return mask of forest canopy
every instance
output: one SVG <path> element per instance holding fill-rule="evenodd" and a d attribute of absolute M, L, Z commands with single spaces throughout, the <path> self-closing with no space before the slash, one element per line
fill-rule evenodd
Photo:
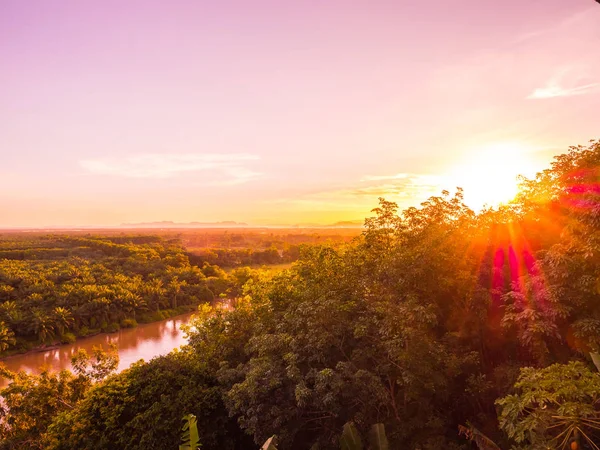
<path fill-rule="evenodd" d="M 176 242 L 169 241 L 157 236 L 95 236 L 77 237 L 65 235 L 52 235 L 30 238 L 16 237 L 0 241 L 0 354 L 21 351 L 52 342 L 72 342 L 77 337 L 103 332 L 111 332 L 123 327 L 135 326 L 137 321 L 146 322 L 157 320 L 192 310 L 201 302 L 210 302 L 233 286 L 224 270 L 206 263 L 201 268 L 191 264 L 183 247 Z"/>

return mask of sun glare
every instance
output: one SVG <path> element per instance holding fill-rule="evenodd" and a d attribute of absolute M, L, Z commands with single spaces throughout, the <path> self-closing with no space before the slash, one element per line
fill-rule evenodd
<path fill-rule="evenodd" d="M 518 190 L 517 175 L 531 176 L 536 171 L 528 153 L 522 145 L 513 143 L 503 143 L 481 148 L 469 153 L 464 162 L 456 166 L 454 170 L 450 170 L 449 182 L 464 189 L 465 203 L 474 210 L 480 210 L 485 206 L 498 206 L 509 202 L 514 198 Z"/>

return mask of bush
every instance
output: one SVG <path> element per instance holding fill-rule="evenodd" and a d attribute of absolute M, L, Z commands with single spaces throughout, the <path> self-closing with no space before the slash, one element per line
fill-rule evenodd
<path fill-rule="evenodd" d="M 121 322 L 121 327 L 124 328 L 134 328 L 138 326 L 138 324 L 136 320 L 134 319 L 123 319 Z"/>
<path fill-rule="evenodd" d="M 112 322 L 107 326 L 103 328 L 104 333 L 105 332 L 112 333 L 117 331 L 120 329 L 120 325 L 118 323 Z"/>
<path fill-rule="evenodd" d="M 179 306 L 174 310 L 174 316 L 179 315 L 185 314 L 187 313 L 196 311 L 197 307 L 198 306 L 192 305 L 181 305 L 183 306 Z"/>
<path fill-rule="evenodd" d="M 169 317 L 169 316 L 168 312 L 164 311 L 153 311 L 155 312 L 150 312 L 139 316 L 138 318 L 140 323 L 149 323 L 159 321 L 161 321 Z"/>
<path fill-rule="evenodd" d="M 85 326 L 80 328 L 78 334 L 77 332 L 77 336 L 81 337 L 90 336 L 100 333 L 101 330 L 97 328 L 89 328 Z"/>
<path fill-rule="evenodd" d="M 32 342 L 28 340 L 18 337 L 16 341 L 15 348 L 16 349 L 20 351 L 28 351 L 34 348 L 35 344 Z"/>
<path fill-rule="evenodd" d="M 76 337 L 73 333 L 67 332 L 60 336 L 60 342 L 63 344 L 71 344 L 75 342 L 76 341 Z"/>
<path fill-rule="evenodd" d="M 81 337 L 88 336 L 90 333 L 90 331 L 88 327 L 86 326 L 84 326 L 80 328 L 77 334 Z"/>
<path fill-rule="evenodd" d="M 174 316 L 177 315 L 177 310 L 173 309 L 162 310 L 164 319 L 166 319 Z"/>

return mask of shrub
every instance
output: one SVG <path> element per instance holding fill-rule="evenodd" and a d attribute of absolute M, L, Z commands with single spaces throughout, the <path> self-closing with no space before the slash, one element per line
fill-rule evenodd
<path fill-rule="evenodd" d="M 76 341 L 76 337 L 73 333 L 67 332 L 60 336 L 60 342 L 63 344 L 71 344 L 75 342 Z"/>
<path fill-rule="evenodd" d="M 138 326 L 138 324 L 136 320 L 134 319 L 123 319 L 121 322 L 121 327 L 124 328 L 134 328 Z"/>
<path fill-rule="evenodd" d="M 103 328 L 103 331 L 110 333 L 112 333 L 117 331 L 120 329 L 120 325 L 118 323 L 112 322 L 107 326 Z"/>
<path fill-rule="evenodd" d="M 155 312 L 150 312 L 139 316 L 137 320 L 141 323 L 147 323 L 159 321 L 164 320 L 165 316 L 164 316 L 162 311 L 153 311 Z"/>
<path fill-rule="evenodd" d="M 88 327 L 86 326 L 84 326 L 80 328 L 78 332 L 78 336 L 82 337 L 87 336 L 90 334 L 90 331 Z"/>

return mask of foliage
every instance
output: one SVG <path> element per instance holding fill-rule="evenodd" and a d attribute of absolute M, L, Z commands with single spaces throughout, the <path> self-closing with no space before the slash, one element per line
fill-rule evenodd
<path fill-rule="evenodd" d="M 517 392 L 498 400 L 500 411 L 500 427 L 513 439 L 518 443 L 525 443 L 534 448 L 549 446 L 553 448 L 566 448 L 572 441 L 582 439 L 591 443 L 597 441 L 600 429 L 600 412 L 598 405 L 600 398 L 600 374 L 593 372 L 581 362 L 571 362 L 565 365 L 555 364 L 543 369 L 523 368 L 515 387 Z"/>
<path fill-rule="evenodd" d="M 15 344 L 14 332 L 3 322 L 0 322 L 0 351 L 7 350 L 10 346 Z"/>
<path fill-rule="evenodd" d="M 132 319 L 123 319 L 121 322 L 121 327 L 124 328 L 134 328 L 138 326 L 138 324 L 136 320 Z"/>
<path fill-rule="evenodd" d="M 117 348 L 115 344 L 110 344 L 108 353 L 100 347 L 93 346 L 92 351 L 92 357 L 88 356 L 87 352 L 83 349 L 79 349 L 77 353 L 71 358 L 71 364 L 75 373 L 85 377 L 94 381 L 100 381 L 117 369 L 119 362 L 119 358 Z"/>
<path fill-rule="evenodd" d="M 463 191 L 444 192 L 404 211 L 383 198 L 366 223 L 362 234 L 351 241 L 298 247 L 297 262 L 277 274 L 240 267 L 227 273 L 209 261 L 202 261 L 194 268 L 180 245 L 159 239 L 129 243 L 128 238 L 70 237 L 47 238 L 59 252 L 42 247 L 6 250 L 24 258 L 0 260 L 0 342 L 12 346 L 12 332 L 17 344 L 49 342 L 66 332 L 90 333 L 126 319 L 155 320 L 181 308 L 207 301 L 186 329 L 190 344 L 183 351 L 136 365 L 85 390 L 69 408 L 49 407 L 58 417 L 41 423 L 31 411 L 22 413 L 15 394 L 6 413 L 24 434 L 52 449 L 91 448 L 176 448 L 182 411 L 195 415 L 202 448 L 248 448 L 247 435 L 257 446 L 275 434 L 282 449 L 333 449 L 350 436 L 366 436 L 373 422 L 385 427 L 389 447 L 426 450 L 463 448 L 467 443 L 455 432 L 458 423 L 475 423 L 458 430 L 480 448 L 598 448 L 600 377 L 581 356 L 590 353 L 597 364 L 600 338 L 600 142 L 591 142 L 588 146 L 573 147 L 533 179 L 521 179 L 521 192 L 512 204 L 475 213 L 463 204 Z M 60 381 L 26 381 L 43 387 L 35 395 L 56 391 Z M 234 236 L 222 234 L 227 251 L 233 248 Z M 83 379 L 100 379 L 85 369 Z M 32 253 L 47 259 L 32 259 Z"/>
<path fill-rule="evenodd" d="M 62 412 L 53 422 L 44 438 L 44 448 L 49 450 L 86 449 L 131 449 L 158 450 L 176 448 L 180 444 L 181 412 L 188 411 L 196 417 L 199 437 L 203 449 L 233 449 L 235 442 L 246 443 L 245 438 L 229 418 L 220 398 L 220 391 L 207 369 L 187 352 L 176 352 L 152 360 L 147 363 L 141 361 L 119 374 L 110 376 L 103 382 L 94 386 L 74 408 Z"/>
<path fill-rule="evenodd" d="M 3 439 L 0 443 L 0 448 L 20 449 L 41 448 L 42 437 L 55 417 L 62 412 L 72 410 L 83 397 L 94 382 L 102 379 L 115 370 L 118 364 L 118 356 L 114 347 L 108 354 L 100 348 L 95 348 L 93 359 L 88 358 L 83 350 L 72 359 L 77 376 L 68 371 L 53 373 L 45 369 L 38 376 L 30 375 L 23 371 L 16 373 L 10 372 L 0 365 L 0 376 L 11 380 L 10 384 L 0 391 L 1 400 L 0 405 L 0 429 Z"/>
<path fill-rule="evenodd" d="M 363 450 L 363 445 L 362 440 L 358 431 L 354 425 L 350 422 L 344 425 L 342 433 L 340 437 L 340 448 L 343 450 Z"/>
<path fill-rule="evenodd" d="M 433 434 L 443 441 L 443 424 L 445 419 L 437 410 L 453 408 L 447 390 L 463 369 L 476 363 L 477 355 L 469 350 L 453 355 L 449 350 L 450 337 L 439 326 L 437 305 L 428 300 L 431 296 L 408 291 L 392 280 L 406 276 L 404 267 L 393 267 L 391 259 L 386 274 L 377 267 L 383 256 L 392 256 L 401 250 L 409 232 L 397 227 L 393 229 L 367 231 L 364 241 L 345 249 L 322 247 L 307 248 L 295 267 L 264 282 L 249 286 L 247 302 L 240 304 L 232 311 L 205 310 L 190 326 L 190 343 L 199 357 L 216 370 L 226 392 L 224 398 L 229 411 L 237 417 L 241 426 L 253 434 L 257 444 L 276 432 L 284 446 L 318 443 L 326 447 L 337 441 L 342 424 L 351 420 L 364 427 L 371 417 L 378 416 L 394 431 L 391 437 L 395 442 L 410 445 L 428 442 Z M 455 199 L 440 199 L 435 207 L 448 208 L 455 215 L 465 214 L 469 218 L 472 214 Z M 382 213 L 392 218 L 391 204 L 383 204 Z M 456 228 L 455 224 L 448 222 L 449 231 Z M 416 221 L 418 214 L 413 211 L 411 218 Z"/>
<path fill-rule="evenodd" d="M 358 431 L 353 423 L 349 422 L 344 425 L 340 439 L 340 448 L 343 450 L 363 450 L 363 445 L 362 440 Z M 369 432 L 369 449 L 374 450 L 389 450 L 389 445 L 385 431 L 385 425 L 380 423 L 372 426 Z"/>
<path fill-rule="evenodd" d="M 491 439 L 486 436 L 476 428 L 471 425 L 468 422 L 466 426 L 459 425 L 459 435 L 464 435 L 466 439 L 476 444 L 479 450 L 501 450 Z"/>
<path fill-rule="evenodd" d="M 275 434 L 268 439 L 267 439 L 261 448 L 261 450 L 277 450 L 277 448 L 274 443 L 276 438 Z"/>
<path fill-rule="evenodd" d="M 193 414 L 189 414 L 183 417 L 184 423 L 182 430 L 181 441 L 182 439 L 183 443 L 179 445 L 179 450 L 196 450 L 200 448 L 199 438 L 197 426 L 197 418 Z"/>
<path fill-rule="evenodd" d="M 191 265 L 182 247 L 158 238 L 146 237 L 102 237 L 44 236 L 25 239 L 17 237 L 10 239 L 0 239 L 0 351 L 28 350 L 34 342 L 41 344 L 62 341 L 65 334 L 84 336 L 94 331 L 116 332 L 121 326 L 131 327 L 139 316 L 149 311 L 158 314 L 150 320 L 162 320 L 161 310 L 184 308 L 188 310 L 201 302 L 210 301 L 235 286 L 235 280 L 230 281 L 226 273 L 216 267 L 206 268 L 210 275 L 205 274 L 202 269 Z M 21 252 L 30 252 L 23 258 L 18 258 Z"/>
<path fill-rule="evenodd" d="M 369 436 L 370 448 L 373 450 L 389 450 L 389 444 L 388 442 L 384 424 L 379 423 L 372 426 L 369 432 Z"/>

